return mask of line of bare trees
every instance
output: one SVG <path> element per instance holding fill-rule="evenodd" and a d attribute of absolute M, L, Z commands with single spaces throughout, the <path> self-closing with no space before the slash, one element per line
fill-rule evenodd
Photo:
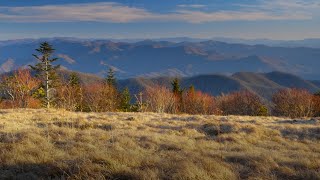
<path fill-rule="evenodd" d="M 192 87 L 188 90 L 184 91 L 180 94 L 175 94 L 174 91 L 162 86 L 154 86 L 146 88 L 146 96 L 147 110 L 155 112 L 176 113 L 201 114 L 232 115 L 264 116 L 270 116 L 268 115 L 291 117 L 291 118 L 300 117 L 307 117 L 320 116 L 320 94 L 313 94 L 306 90 L 302 89 L 289 88 L 280 90 L 273 95 L 271 102 L 267 102 L 251 91 L 246 90 L 238 91 L 227 94 L 225 94 L 215 97 L 200 91 L 195 91 Z"/>
<path fill-rule="evenodd" d="M 197 90 L 193 87 L 183 91 L 175 92 L 173 86 L 171 89 L 164 86 L 157 85 L 146 88 L 141 95 L 141 100 L 138 94 L 135 102 L 133 101 L 128 89 L 126 89 L 121 92 L 113 85 L 106 82 L 98 82 L 91 84 L 83 84 L 76 73 L 72 73 L 66 79 L 60 78 L 60 86 L 55 87 L 55 97 L 51 104 L 52 107 L 66 109 L 71 111 L 94 112 L 119 111 L 146 111 L 162 113 L 212 114 L 223 115 L 238 115 L 261 116 L 266 116 L 270 115 L 292 117 L 307 117 L 320 115 L 320 94 L 311 94 L 309 91 L 301 89 L 284 89 L 280 90 L 273 95 L 271 105 L 267 105 L 258 95 L 247 90 L 239 91 L 215 97 Z M 20 69 L 9 75 L 3 75 L 1 78 L 1 95 L 0 108 L 41 108 L 46 106 L 46 102 L 42 101 L 45 93 L 40 79 L 32 75 L 30 69 Z"/>

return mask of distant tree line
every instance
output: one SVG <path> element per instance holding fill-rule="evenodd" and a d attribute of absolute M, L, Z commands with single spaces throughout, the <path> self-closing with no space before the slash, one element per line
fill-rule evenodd
<path fill-rule="evenodd" d="M 193 85 L 184 90 L 180 86 L 179 79 L 175 78 L 171 83 L 172 89 L 163 86 L 157 85 L 147 88 L 138 94 L 131 95 L 129 89 L 125 88 L 120 91 L 117 87 L 117 83 L 114 70 L 110 68 L 104 81 L 87 84 L 82 83 L 78 74 L 75 71 L 67 76 L 62 76 L 57 73 L 59 65 L 54 65 L 58 58 L 51 58 L 54 51 L 53 47 L 48 43 L 44 41 L 36 51 L 40 54 L 34 56 L 39 62 L 30 69 L 19 69 L 10 74 L 1 76 L 1 95 L 0 108 L 61 108 L 72 111 L 87 112 L 105 112 L 110 111 L 133 112 L 181 113 L 193 114 L 218 115 L 237 115 L 260 116 L 284 116 L 293 118 L 298 117 L 305 117 L 320 116 L 320 92 L 312 95 L 309 91 L 301 89 L 284 89 L 280 90 L 273 95 L 271 104 L 266 102 L 253 92 L 246 90 L 225 94 L 215 97 L 197 90 Z"/>

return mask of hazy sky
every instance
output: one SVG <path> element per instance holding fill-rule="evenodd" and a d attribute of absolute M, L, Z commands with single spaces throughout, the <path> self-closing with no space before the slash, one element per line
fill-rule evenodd
<path fill-rule="evenodd" d="M 288 39 L 320 38 L 320 0 L 219 0 L 115 0 L 111 1 L 87 0 L 0 0 L 0 39 L 8 39 L 52 37 L 107 38 L 146 38 L 169 37 L 182 37 L 182 36 L 203 38 L 222 37 L 251 38 Z"/>

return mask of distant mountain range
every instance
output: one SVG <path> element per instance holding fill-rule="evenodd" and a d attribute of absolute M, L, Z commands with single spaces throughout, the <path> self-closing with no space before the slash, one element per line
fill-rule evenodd
<path fill-rule="evenodd" d="M 276 47 L 303 47 L 316 48 L 320 48 L 320 38 L 316 38 L 299 40 L 281 40 L 261 39 L 248 39 L 232 38 L 228 38 L 220 37 L 209 39 L 194 38 L 182 37 L 178 37 L 174 38 L 162 38 L 154 39 L 155 41 L 159 41 L 180 42 L 201 42 L 210 40 L 214 41 L 218 41 L 222 42 L 231 43 L 250 45 L 264 45 Z M 118 40 L 114 39 L 114 41 L 121 42 L 133 42 L 142 41 L 142 39 L 140 40 L 128 40 L 124 39 L 122 40 Z"/>
<path fill-rule="evenodd" d="M 49 39 L 30 39 L 7 41 L 0 41 L 0 73 L 8 72 L 18 67 L 36 63 L 32 56 L 41 41 L 48 41 L 53 45 L 56 50 L 55 56 L 60 58 L 60 64 L 66 69 L 103 76 L 108 68 L 112 68 L 117 72 L 118 78 L 123 79 L 138 77 L 146 77 L 153 78 L 163 76 L 174 76 L 189 77 L 204 74 L 218 74 L 229 75 L 239 72 L 268 73 L 274 71 L 279 71 L 296 75 L 305 79 L 320 80 L 320 48 L 302 47 L 278 47 L 263 45 L 252 45 L 236 43 L 227 43 L 219 41 L 183 38 L 173 38 L 165 39 L 124 42 L 106 40 L 65 38 L 51 38 Z M 290 46 L 295 46 L 293 42 Z"/>
<path fill-rule="evenodd" d="M 179 37 L 173 37 L 171 38 L 158 38 L 150 39 L 148 40 L 157 41 L 165 41 L 177 43 L 186 42 L 194 42 L 213 41 L 217 41 L 236 44 L 255 45 L 264 45 L 276 47 L 303 47 L 316 48 L 320 48 L 320 38 L 314 38 L 298 40 L 283 40 L 261 39 L 252 39 L 230 38 L 223 37 L 209 38 L 201 38 Z M 22 39 L 12 40 L 0 41 L 0 46 L 2 45 L 6 45 L 16 43 L 41 40 L 39 41 L 47 40 L 49 41 L 58 40 L 81 41 L 83 42 L 86 41 L 107 41 L 120 42 L 135 43 L 140 41 L 144 41 L 147 39 L 115 39 L 111 38 L 107 39 L 98 39 L 90 38 L 92 39 L 87 39 L 68 37 L 55 37 L 57 38 L 28 39 Z"/>
<path fill-rule="evenodd" d="M 252 45 L 264 45 L 276 47 L 303 47 L 316 48 L 320 48 L 320 38 L 307 39 L 299 40 L 280 40 L 260 39 L 254 39 L 250 40 L 246 39 L 224 38 L 214 38 L 214 40 L 219 41 L 230 43 L 234 43 Z"/>

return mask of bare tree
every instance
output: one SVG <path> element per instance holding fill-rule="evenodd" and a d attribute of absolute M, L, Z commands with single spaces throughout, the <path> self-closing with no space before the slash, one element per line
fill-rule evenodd
<path fill-rule="evenodd" d="M 177 99 L 175 96 L 173 92 L 172 92 L 167 88 L 162 86 L 156 85 L 157 86 L 149 87 L 146 89 L 144 94 L 146 95 L 146 102 L 148 106 L 148 110 L 159 113 L 176 113 L 177 111 Z"/>
<path fill-rule="evenodd" d="M 273 111 L 274 115 L 283 116 L 287 116 L 292 118 L 299 117 L 304 117 L 313 116 L 314 114 L 314 100 L 313 102 L 314 97 L 311 93 L 306 90 L 300 89 L 283 89 L 274 94 L 272 100 L 274 104 L 274 108 Z"/>
<path fill-rule="evenodd" d="M 10 103 L 14 106 L 20 107 L 22 108 L 29 107 L 29 104 L 32 100 L 32 94 L 35 89 L 39 87 L 40 81 L 40 80 L 32 76 L 29 70 L 25 69 L 20 69 L 16 71 L 10 76 L 6 76 L 2 77 L 1 89 L 3 94 L 9 98 L 12 103 Z"/>

